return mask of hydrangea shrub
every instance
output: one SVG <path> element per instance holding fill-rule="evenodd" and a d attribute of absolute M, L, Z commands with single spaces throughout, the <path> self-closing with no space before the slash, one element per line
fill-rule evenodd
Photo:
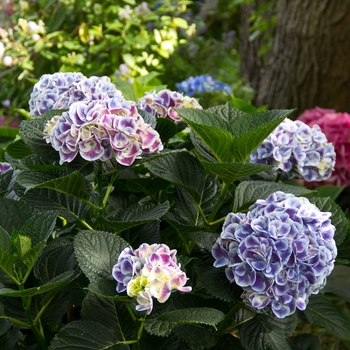
<path fill-rule="evenodd" d="M 19 131 L 9 140 L 5 140 L 0 155 L 0 347 L 54 350 L 87 348 L 164 349 L 170 348 L 219 350 L 238 347 L 261 350 L 261 338 L 266 349 L 285 349 L 303 339 L 315 342 L 315 334 L 306 334 L 298 319 L 327 329 L 327 339 L 350 339 L 348 320 L 337 307 L 346 303 L 346 291 L 335 291 L 329 276 L 336 264 L 348 265 L 348 219 L 334 200 L 296 183 L 286 183 L 283 176 L 268 180 L 256 180 L 255 175 L 270 171 L 294 171 L 311 182 L 315 176 L 328 176 L 334 164 L 334 150 L 317 127 L 310 128 L 284 119 L 292 112 L 287 110 L 246 113 L 227 104 L 203 110 L 195 98 L 157 86 L 138 100 L 132 101 L 123 98 L 141 94 L 128 85 L 125 94 L 104 77 L 85 77 L 80 73 L 57 73 L 44 76 L 34 87 L 29 108 L 32 116 L 21 122 Z M 252 154 L 266 155 L 266 140 L 280 142 L 269 156 L 273 162 L 251 162 Z M 126 6 L 119 16 L 132 16 Z M 322 294 L 327 281 L 327 294 Z"/>

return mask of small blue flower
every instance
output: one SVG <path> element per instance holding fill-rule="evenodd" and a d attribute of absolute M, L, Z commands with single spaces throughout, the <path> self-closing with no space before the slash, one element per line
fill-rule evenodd
<path fill-rule="evenodd" d="M 213 92 L 221 92 L 227 95 L 231 94 L 232 88 L 230 85 L 223 83 L 216 79 L 214 79 L 208 75 L 201 75 L 193 77 L 192 76 L 185 80 L 179 83 L 175 84 L 179 92 L 184 93 L 189 96 L 192 96 L 198 93 Z"/>
<path fill-rule="evenodd" d="M 272 194 L 265 200 L 259 200 L 250 207 L 247 214 L 237 213 L 230 213 L 224 222 L 222 232 L 212 249 L 212 254 L 215 259 L 214 267 L 225 267 L 226 276 L 230 282 L 234 282 L 243 288 L 242 298 L 247 305 L 258 311 L 264 309 L 270 310 L 279 318 L 283 318 L 295 312 L 297 308 L 301 310 L 305 310 L 310 294 L 316 294 L 325 286 L 327 277 L 333 269 L 337 250 L 333 237 L 335 229 L 330 220 L 331 213 L 321 211 L 306 198 L 298 198 L 291 194 L 286 194 L 280 191 Z"/>
<path fill-rule="evenodd" d="M 300 177 L 308 181 L 320 181 L 328 179 L 331 175 L 334 168 L 336 156 L 333 145 L 327 141 L 328 140 L 316 124 L 311 128 L 303 122 L 285 119 L 263 142 L 251 155 L 249 159 L 250 162 L 260 164 L 273 165 L 272 173 L 284 174 L 287 178 Z"/>

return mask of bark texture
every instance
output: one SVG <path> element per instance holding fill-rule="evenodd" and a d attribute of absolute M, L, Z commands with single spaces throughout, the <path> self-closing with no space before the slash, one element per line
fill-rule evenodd
<path fill-rule="evenodd" d="M 256 63 L 253 59 L 247 60 L 242 52 L 242 72 L 252 84 L 256 91 L 255 105 L 259 106 L 267 104 L 269 109 L 286 108 L 298 108 L 297 114 L 301 114 L 303 110 L 312 108 L 316 106 L 335 109 L 340 112 L 350 112 L 350 0 L 292 0 L 280 0 L 278 5 L 277 22 L 273 46 L 268 55 L 268 60 L 264 63 L 258 57 Z M 259 45 L 259 43 L 244 43 L 245 39 L 243 34 L 242 39 L 242 50 L 249 54 L 256 55 L 256 48 L 252 45 Z"/>

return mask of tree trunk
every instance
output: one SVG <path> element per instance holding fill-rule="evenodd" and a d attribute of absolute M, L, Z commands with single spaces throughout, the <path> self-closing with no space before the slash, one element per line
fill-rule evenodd
<path fill-rule="evenodd" d="M 304 110 L 319 106 L 325 108 L 332 108 L 340 112 L 350 112 L 350 0 L 292 0 L 280 0 L 278 6 L 276 30 L 272 49 L 268 52 L 269 60 L 262 67 L 252 66 L 252 73 L 246 75 L 251 82 L 256 91 L 255 104 L 259 106 L 267 104 L 269 109 L 288 108 L 298 108 L 297 114 L 301 114 Z M 259 76 L 252 79 L 252 74 L 256 74 Z"/>

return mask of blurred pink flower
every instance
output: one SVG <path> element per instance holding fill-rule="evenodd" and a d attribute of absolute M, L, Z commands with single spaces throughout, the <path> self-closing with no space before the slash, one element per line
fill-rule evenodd
<path fill-rule="evenodd" d="M 326 185 L 335 185 L 350 186 L 350 115 L 347 113 L 338 113 L 334 110 L 330 109 L 324 109 L 317 107 L 310 110 L 305 110 L 298 119 L 309 125 L 310 127 L 316 124 L 319 125 L 322 131 L 326 136 L 329 142 L 332 142 L 336 153 L 336 159 L 335 168 L 330 178 L 324 181 L 310 184 L 311 186 Z"/>

